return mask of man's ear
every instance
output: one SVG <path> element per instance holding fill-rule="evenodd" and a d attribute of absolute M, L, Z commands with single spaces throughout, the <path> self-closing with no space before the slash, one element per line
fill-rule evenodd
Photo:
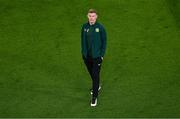
<path fill-rule="evenodd" d="M 96 18 L 98 18 L 98 15 L 96 15 Z"/>

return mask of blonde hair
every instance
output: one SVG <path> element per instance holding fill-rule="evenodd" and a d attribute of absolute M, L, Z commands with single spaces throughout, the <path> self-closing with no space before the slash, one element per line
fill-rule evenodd
<path fill-rule="evenodd" d="M 94 9 L 90 9 L 89 8 L 88 13 L 96 13 L 97 15 L 97 11 Z"/>

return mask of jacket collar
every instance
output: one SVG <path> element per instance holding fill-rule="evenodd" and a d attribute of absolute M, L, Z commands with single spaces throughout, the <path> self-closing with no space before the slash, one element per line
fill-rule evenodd
<path fill-rule="evenodd" d="M 89 21 L 88 24 L 90 26 L 96 26 L 97 25 L 97 21 L 92 25 L 90 25 Z"/>

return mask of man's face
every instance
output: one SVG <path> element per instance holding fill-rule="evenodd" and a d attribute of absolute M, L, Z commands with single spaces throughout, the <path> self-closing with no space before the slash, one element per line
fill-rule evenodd
<path fill-rule="evenodd" d="M 95 23 L 97 18 L 97 14 L 95 13 L 88 13 L 88 16 L 87 14 L 89 22 L 91 23 Z"/>

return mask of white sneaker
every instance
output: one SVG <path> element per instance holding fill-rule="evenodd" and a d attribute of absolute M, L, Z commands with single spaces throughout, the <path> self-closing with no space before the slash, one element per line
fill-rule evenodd
<path fill-rule="evenodd" d="M 97 105 L 97 98 L 95 97 L 93 97 L 91 101 L 91 106 L 94 107 Z"/>

